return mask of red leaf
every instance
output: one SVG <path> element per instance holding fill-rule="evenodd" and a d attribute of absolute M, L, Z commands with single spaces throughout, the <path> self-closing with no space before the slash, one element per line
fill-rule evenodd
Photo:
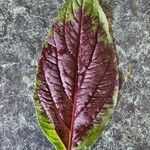
<path fill-rule="evenodd" d="M 75 149 L 86 136 L 88 136 L 89 131 L 97 124 L 101 123 L 100 116 L 107 114 L 107 106 L 113 105 L 113 95 L 117 85 L 118 87 L 118 76 L 116 60 L 113 44 L 109 40 L 105 29 L 102 23 L 99 22 L 99 17 L 96 16 L 86 15 L 86 9 L 80 6 L 79 7 L 78 11 L 73 11 L 74 18 L 69 20 L 65 18 L 57 21 L 53 26 L 52 31 L 52 35 L 48 39 L 47 46 L 44 47 L 40 58 L 37 76 L 37 81 L 42 82 L 38 89 L 36 89 L 39 101 L 43 111 L 49 120 L 54 126 L 56 132 L 65 146 L 67 150 Z"/>

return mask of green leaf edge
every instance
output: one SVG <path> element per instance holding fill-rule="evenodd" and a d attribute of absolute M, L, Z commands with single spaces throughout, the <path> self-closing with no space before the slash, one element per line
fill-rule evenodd
<path fill-rule="evenodd" d="M 89 16 L 94 17 L 98 17 L 99 19 L 99 23 L 102 24 L 103 27 L 107 36 L 105 37 L 107 38 L 103 40 L 107 43 L 105 44 L 112 43 L 112 39 L 109 32 L 109 27 L 107 19 L 105 14 L 101 6 L 100 5 L 99 0 L 70 0 L 66 0 L 66 1 L 62 9 L 60 9 L 58 15 L 55 20 L 54 22 L 59 22 L 63 20 L 65 17 L 66 19 L 66 21 L 70 21 L 74 20 L 74 15 L 73 17 L 72 11 L 75 11 L 78 10 L 77 1 L 80 5 L 81 3 L 81 1 L 83 1 L 84 5 L 84 9 L 85 8 L 89 9 L 89 11 L 86 12 L 86 15 L 90 14 L 90 12 L 91 10 L 89 8 L 93 7 L 93 11 L 91 15 Z M 47 41 L 47 38 L 52 37 L 53 33 L 53 28 L 50 28 L 48 34 L 48 35 L 46 39 Z M 72 4 L 74 9 L 75 10 L 72 10 Z M 93 30 L 95 30 L 94 27 Z M 96 25 L 95 27 L 97 27 Z M 45 42 L 47 42 L 46 40 Z"/>
<path fill-rule="evenodd" d="M 113 104 L 112 107 L 108 108 L 107 111 L 108 112 L 107 115 L 102 116 L 99 118 L 103 121 L 100 122 L 100 124 L 95 125 L 94 128 L 93 128 L 88 132 L 88 136 L 83 139 L 85 140 L 81 143 L 79 145 L 77 148 L 77 150 L 87 150 L 85 149 L 89 148 L 95 144 L 97 140 L 101 137 L 102 133 L 105 129 L 107 126 L 109 122 L 112 118 L 113 113 L 115 109 L 116 103 L 117 105 L 117 100 L 119 89 L 119 88 L 117 85 L 116 88 L 114 92 L 113 100 Z"/>
<path fill-rule="evenodd" d="M 55 129 L 52 122 L 50 122 L 50 118 L 49 120 L 42 108 L 40 102 L 39 97 L 37 93 L 38 89 L 42 86 L 42 84 L 40 80 L 37 80 L 35 86 L 34 95 L 33 93 L 34 102 L 34 106 L 36 114 L 36 116 L 39 126 L 43 133 L 51 143 L 52 143 L 56 150 L 66 150 L 66 149 L 63 143 L 55 130 Z"/>

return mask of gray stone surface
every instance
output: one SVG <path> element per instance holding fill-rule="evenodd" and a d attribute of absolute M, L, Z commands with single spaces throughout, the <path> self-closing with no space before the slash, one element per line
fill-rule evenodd
<path fill-rule="evenodd" d="M 32 98 L 33 86 L 34 83 L 38 57 L 40 53 L 43 40 L 57 13 L 58 8 L 63 4 L 64 0 L 0 0 L 0 150 L 51 150 L 54 148 L 43 135 L 37 123 L 33 106 Z M 97 150 L 150 150 L 150 0 L 104 0 L 105 4 L 112 7 L 114 11 L 114 21 L 113 28 L 117 52 L 119 56 L 119 66 L 125 76 L 127 72 L 129 64 L 133 71 L 132 75 L 128 81 L 122 85 L 122 96 L 114 114 L 111 122 L 101 137 L 92 149 Z"/>

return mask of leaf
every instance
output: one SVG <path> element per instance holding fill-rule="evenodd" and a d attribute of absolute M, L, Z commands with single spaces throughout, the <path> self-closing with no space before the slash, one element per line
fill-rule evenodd
<path fill-rule="evenodd" d="M 38 68 L 36 80 L 36 85 L 34 95 L 34 99 L 37 116 L 40 126 L 46 136 L 53 144 L 57 150 L 82 150 L 87 148 L 94 144 L 105 128 L 111 118 L 115 106 L 117 101 L 118 89 L 118 74 L 117 63 L 113 45 L 106 17 L 102 9 L 97 0 L 68 0 L 59 14 L 44 44 L 40 58 Z"/>

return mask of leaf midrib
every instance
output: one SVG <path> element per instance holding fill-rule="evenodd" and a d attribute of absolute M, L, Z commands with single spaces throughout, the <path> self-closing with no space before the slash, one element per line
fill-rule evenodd
<path fill-rule="evenodd" d="M 69 136 L 68 149 L 69 150 L 71 150 L 72 145 L 72 141 L 74 128 L 74 123 L 75 117 L 76 105 L 77 99 L 76 95 L 77 97 L 78 85 L 78 57 L 81 44 L 80 42 L 81 38 L 81 31 L 82 21 L 83 5 L 83 0 L 81 6 L 80 10 L 81 8 L 81 12 L 80 15 L 81 13 L 79 20 L 80 21 L 79 24 L 79 38 L 78 42 L 77 53 L 75 59 L 76 64 L 75 71 L 76 75 L 75 73 L 75 78 L 74 82 L 76 84 L 74 84 L 72 100 L 73 98 L 73 108 L 72 113 L 71 124 L 71 128 Z"/>

